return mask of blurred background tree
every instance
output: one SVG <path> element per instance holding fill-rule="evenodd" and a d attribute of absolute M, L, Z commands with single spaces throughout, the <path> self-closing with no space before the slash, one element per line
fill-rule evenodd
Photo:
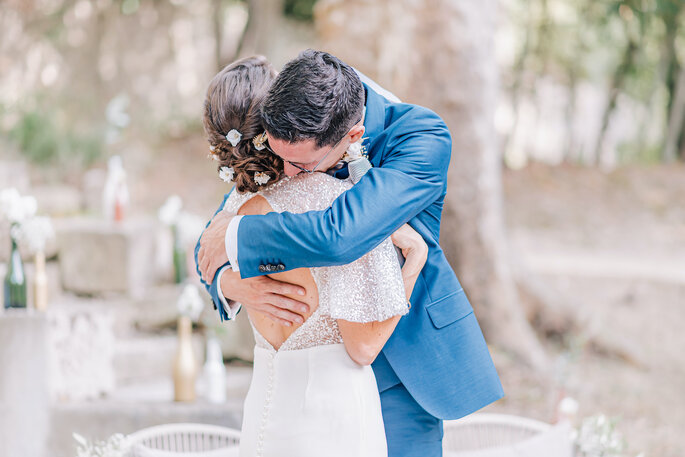
<path fill-rule="evenodd" d="M 452 0 L 208 0 L 159 2 L 151 0 L 16 0 L 0 3 L 0 141 L 5 156 L 26 158 L 56 180 L 76 176 L 113 153 L 125 153 L 129 168 L 157 165 L 174 138 L 201 138 L 200 112 L 205 84 L 219 68 L 242 55 L 265 54 L 277 68 L 308 45 L 332 51 L 408 101 L 431 107 L 446 120 L 455 139 L 444 225 L 459 228 L 442 239 L 447 254 L 478 308 L 488 340 L 509 348 L 537 368 L 548 365 L 530 322 L 542 333 L 566 333 L 579 326 L 573 311 L 508 259 L 502 210 L 501 167 L 520 168 L 534 160 L 551 164 L 572 163 L 609 169 L 632 163 L 671 162 L 685 158 L 685 57 L 684 6 L 681 0 L 487 0 L 475 6 Z"/>
<path fill-rule="evenodd" d="M 671 397 L 677 396 L 683 380 L 681 344 L 685 210 L 682 203 L 685 144 L 685 4 L 682 0 L 485 0 L 476 3 L 450 0 L 7 0 L 0 2 L 0 188 L 15 185 L 35 191 L 43 211 L 54 216 L 74 215 L 94 207 L 107 158 L 121 154 L 131 189 L 131 212 L 150 217 L 171 194 L 180 195 L 188 211 L 210 217 L 228 187 L 216 175 L 216 164 L 208 159 L 200 118 L 206 85 L 220 68 L 239 57 L 261 52 L 278 68 L 307 46 L 327 50 L 347 61 L 408 102 L 427 106 L 445 118 L 454 140 L 441 243 L 473 303 L 508 394 L 494 409 L 549 418 L 560 390 L 576 394 L 588 414 L 599 407 L 626 415 L 632 439 L 657 455 L 683 455 L 673 448 L 685 418 Z M 534 375 L 552 370 L 557 379 L 545 387 Z M 240 324 L 224 328 L 238 341 Z M 14 179 L 28 170 L 31 179 Z"/>

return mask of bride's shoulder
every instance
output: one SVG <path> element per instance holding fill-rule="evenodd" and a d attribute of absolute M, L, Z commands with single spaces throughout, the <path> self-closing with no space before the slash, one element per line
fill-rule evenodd
<path fill-rule="evenodd" d="M 341 180 L 327 174 L 319 172 L 316 172 L 311 174 L 301 173 L 295 176 L 284 178 L 264 191 L 270 193 L 286 191 L 307 193 L 308 192 L 316 192 L 325 194 L 336 193 L 341 193 L 353 186 L 349 180 Z"/>
<path fill-rule="evenodd" d="M 283 179 L 263 191 L 264 196 L 271 202 L 275 203 L 282 210 L 294 211 L 298 212 L 328 207 L 339 195 L 352 187 L 352 183 L 347 180 L 341 180 L 324 173 L 317 172 L 311 174 L 303 173 Z M 284 201 L 283 205 L 279 204 Z"/>

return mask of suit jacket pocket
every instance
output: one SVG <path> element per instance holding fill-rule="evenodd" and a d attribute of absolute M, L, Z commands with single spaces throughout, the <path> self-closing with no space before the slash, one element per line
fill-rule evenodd
<path fill-rule="evenodd" d="M 426 309 L 434 327 L 440 329 L 461 319 L 472 313 L 473 309 L 466 296 L 463 289 L 458 290 L 460 291 L 455 292 L 428 305 Z"/>

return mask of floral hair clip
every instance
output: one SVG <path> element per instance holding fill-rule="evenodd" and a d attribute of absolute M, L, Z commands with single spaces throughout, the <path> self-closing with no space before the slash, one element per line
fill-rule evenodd
<path fill-rule="evenodd" d="M 256 136 L 252 139 L 253 144 L 256 150 L 260 151 L 266 148 L 265 144 L 268 138 L 267 135 L 266 131 L 265 131 L 260 134 Z"/>
<path fill-rule="evenodd" d="M 226 138 L 229 143 L 234 147 L 241 141 L 242 135 L 238 130 L 234 129 L 232 129 L 226 134 Z"/>
<path fill-rule="evenodd" d="M 261 172 L 256 172 L 254 175 L 254 180 L 259 186 L 264 185 L 271 179 L 269 175 L 265 173 Z"/>
<path fill-rule="evenodd" d="M 226 166 L 220 168 L 219 175 L 222 180 L 227 183 L 232 181 L 234 177 L 234 169 L 231 167 L 224 167 Z"/>
<path fill-rule="evenodd" d="M 219 157 L 217 153 L 216 152 L 216 148 L 214 145 L 210 145 L 209 148 L 210 153 L 207 156 L 207 158 L 209 158 L 215 161 L 219 161 Z"/>

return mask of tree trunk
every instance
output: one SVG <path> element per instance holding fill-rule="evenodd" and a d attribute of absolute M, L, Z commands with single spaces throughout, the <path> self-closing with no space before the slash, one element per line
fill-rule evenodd
<path fill-rule="evenodd" d="M 678 149 L 678 143 L 682 133 L 683 128 L 685 124 L 685 66 L 682 66 L 680 70 L 673 99 L 671 103 L 671 107 L 663 155 L 663 161 L 668 163 L 675 162 Z"/>
<path fill-rule="evenodd" d="M 616 69 L 613 76 L 609 93 L 609 97 L 607 104 L 603 113 L 600 130 L 595 147 L 593 159 L 596 163 L 600 163 L 604 140 L 608 129 L 611 117 L 616 107 L 617 99 L 623 85 L 626 75 L 633 64 L 638 47 L 636 43 L 630 37 L 624 51 L 622 59 L 619 65 Z"/>
<path fill-rule="evenodd" d="M 248 0 L 248 23 L 239 44 L 236 57 L 241 57 L 256 54 L 261 54 L 267 57 L 271 56 L 275 41 L 279 38 L 280 23 L 283 17 L 283 9 L 284 0 Z"/>
<path fill-rule="evenodd" d="M 223 67 L 222 57 L 223 27 L 224 22 L 223 19 L 223 0 L 212 0 L 211 6 L 212 8 L 212 20 L 213 36 L 215 44 L 214 55 L 215 65 L 215 69 L 218 73 Z"/>
<path fill-rule="evenodd" d="M 513 119 L 512 126 L 508 133 L 504 136 L 502 144 L 502 150 L 505 154 L 509 152 L 510 141 L 515 137 L 519 122 L 519 108 L 523 82 L 527 68 L 527 63 L 531 50 L 531 46 L 533 27 L 532 15 L 528 15 L 527 22 L 525 28 L 525 35 L 522 48 L 513 66 L 512 71 L 514 78 L 510 88 Z"/>
<path fill-rule="evenodd" d="M 453 138 L 452 160 L 448 176 L 448 193 L 443 220 L 442 245 L 466 290 L 489 342 L 516 356 L 542 373 L 549 369 L 548 359 L 523 311 L 507 257 L 502 211 L 501 162 L 493 121 L 497 92 L 497 75 L 493 40 L 497 0 L 484 0 L 475 5 L 457 0 L 428 0 L 421 5 L 409 0 L 388 2 L 320 0 L 316 10 L 317 26 L 325 48 L 371 76 L 409 102 L 420 104 L 435 110 L 447 123 Z M 352 20 L 363 16 L 364 21 Z"/>

